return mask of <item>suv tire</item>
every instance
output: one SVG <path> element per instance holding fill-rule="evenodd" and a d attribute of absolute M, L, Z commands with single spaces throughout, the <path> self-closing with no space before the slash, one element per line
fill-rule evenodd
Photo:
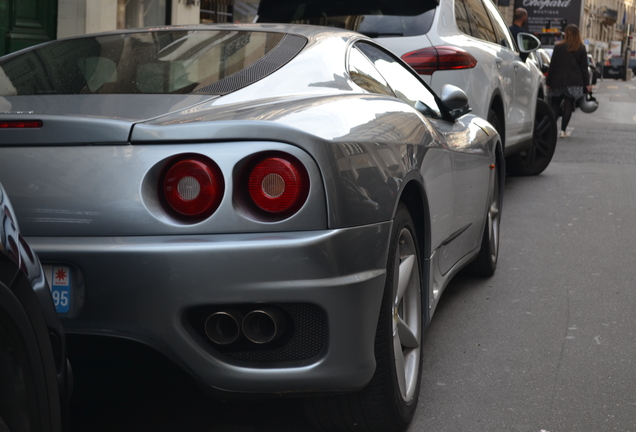
<path fill-rule="evenodd" d="M 529 149 L 509 157 L 506 162 L 508 174 L 518 176 L 531 176 L 538 175 L 546 169 L 552 159 L 556 148 L 557 140 L 557 126 L 555 114 L 549 104 L 542 99 L 538 99 L 536 109 L 534 124 L 532 143 Z"/>

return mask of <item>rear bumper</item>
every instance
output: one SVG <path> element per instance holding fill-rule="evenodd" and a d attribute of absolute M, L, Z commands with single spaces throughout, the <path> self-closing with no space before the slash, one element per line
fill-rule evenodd
<path fill-rule="evenodd" d="M 44 263 L 69 265 L 74 270 L 76 282 L 69 314 L 62 317 L 66 332 L 124 337 L 150 345 L 174 361 L 206 385 L 220 390 L 252 393 L 353 391 L 364 387 L 375 371 L 374 346 L 375 331 L 383 289 L 391 222 L 361 227 L 333 230 L 261 234 L 142 237 L 32 237 L 27 239 Z M 195 328 L 189 315 L 192 311 L 229 305 L 290 303 L 313 305 L 324 312 L 325 337 L 318 353 L 301 361 L 245 361 L 221 352 Z"/>

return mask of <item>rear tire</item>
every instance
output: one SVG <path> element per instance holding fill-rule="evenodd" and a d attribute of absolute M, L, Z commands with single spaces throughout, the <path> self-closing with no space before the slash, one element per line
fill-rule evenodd
<path fill-rule="evenodd" d="M 519 153 L 512 156 L 507 159 L 507 169 L 509 174 L 519 176 L 530 176 L 537 175 L 544 171 L 551 161 L 555 151 L 557 143 L 557 124 L 555 115 L 552 109 L 548 103 L 542 99 L 538 99 L 536 109 L 532 142 L 531 146 L 527 149 Z"/>
<path fill-rule="evenodd" d="M 394 220 L 388 259 L 385 289 L 382 301 L 375 342 L 376 371 L 369 384 L 358 393 L 313 399 L 305 401 L 307 417 L 315 429 L 326 431 L 400 432 L 405 430 L 414 416 L 419 395 L 422 362 L 421 343 L 426 314 L 426 308 L 423 315 L 422 282 L 419 248 L 413 221 L 406 207 L 400 203 Z"/>
<path fill-rule="evenodd" d="M 0 420 L 0 431 L 4 428 L 12 432 L 48 432 L 61 429 L 61 425 L 52 425 L 51 409 L 59 409 L 59 402 L 51 400 L 48 395 L 45 370 L 42 361 L 43 356 L 27 314 L 17 299 L 7 287 L 0 282 Z"/>

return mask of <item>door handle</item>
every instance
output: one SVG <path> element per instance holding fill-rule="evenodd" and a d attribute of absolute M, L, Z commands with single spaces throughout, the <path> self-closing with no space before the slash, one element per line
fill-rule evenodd
<path fill-rule="evenodd" d="M 498 68 L 500 68 L 502 63 L 503 63 L 503 59 L 499 57 L 495 57 L 495 59 L 494 59 L 496 64 Z"/>

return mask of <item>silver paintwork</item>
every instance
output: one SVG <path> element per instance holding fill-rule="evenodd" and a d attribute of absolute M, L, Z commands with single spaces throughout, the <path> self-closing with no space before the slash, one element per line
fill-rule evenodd
<path fill-rule="evenodd" d="M 537 98 L 543 98 L 547 93 L 541 94 L 542 87 L 542 75 L 535 63 L 526 61 L 515 51 L 493 43 L 465 34 L 458 28 L 455 17 L 454 0 L 440 0 L 431 28 L 425 35 L 402 37 L 387 37 L 377 38 L 378 42 L 400 56 L 410 52 L 433 46 L 456 46 L 466 50 L 477 59 L 477 66 L 471 69 L 455 70 L 437 70 L 431 76 L 421 76 L 436 92 L 441 93 L 443 85 L 452 84 L 464 90 L 468 96 L 469 103 L 475 114 L 487 119 L 495 99 L 500 99 L 503 105 L 503 114 L 500 119 L 505 125 L 505 152 L 507 156 L 519 153 L 531 145 Z M 494 25 L 500 27 L 503 32 L 509 32 L 500 12 L 492 1 L 485 1 L 484 5 L 490 10 Z"/>
<path fill-rule="evenodd" d="M 320 27 L 271 25 L 243 25 L 241 29 L 286 31 L 307 36 L 308 44 L 296 58 L 272 74 L 224 97 L 147 99 L 138 95 L 52 96 L 34 98 L 4 97 L 1 102 L 11 110 L 32 110 L 30 117 L 44 120 L 42 130 L 0 131 L 0 180 L 11 195 L 25 235 L 45 263 L 65 263 L 77 271 L 79 284 L 65 326 L 69 332 L 125 337 L 146 343 L 172 359 L 204 384 L 219 389 L 242 392 L 352 391 L 363 387 L 375 371 L 374 337 L 384 284 L 392 219 L 399 201 L 422 202 L 422 216 L 413 220 L 423 235 L 421 268 L 428 290 L 421 318 L 428 321 L 448 280 L 478 253 L 494 186 L 493 164 L 497 164 L 496 151 L 502 151 L 498 134 L 485 120 L 467 114 L 454 121 L 430 119 L 396 98 L 368 93 L 356 85 L 346 72 L 347 51 L 359 34 Z M 183 323 L 183 312 L 195 306 L 243 303 L 307 302 L 323 307 L 329 322 L 328 347 L 316 360 L 300 366 L 256 367 L 229 361 Z M 298 213 L 280 222 L 267 222 L 243 208 L 231 181 L 240 175 L 240 162 L 253 153 L 271 150 L 289 152 L 307 167 L 312 184 L 308 201 Z M 159 173 L 171 156 L 198 152 L 217 162 L 226 180 L 225 195 L 215 215 L 194 225 L 173 219 L 158 203 L 157 184 Z M 104 131 L 95 140 L 90 128 L 79 134 L 64 132 L 87 124 Z M 95 104 L 88 112 L 73 107 L 74 102 Z M 117 105 L 129 105 L 122 116 L 117 115 Z M 17 114 L 0 114 L 0 119 L 15 119 Z"/>

